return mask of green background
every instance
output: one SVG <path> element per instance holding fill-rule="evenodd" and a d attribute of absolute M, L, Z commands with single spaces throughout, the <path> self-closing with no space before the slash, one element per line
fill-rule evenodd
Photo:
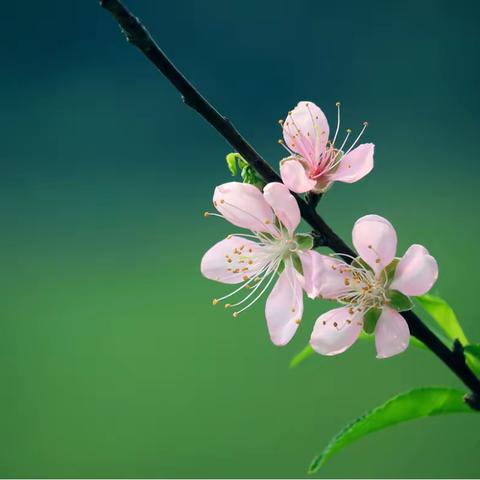
<path fill-rule="evenodd" d="M 306 343 L 314 320 L 328 306 L 310 301 L 297 337 L 285 348 L 274 347 L 267 337 L 262 302 L 235 320 L 222 308 L 213 308 L 210 300 L 229 289 L 201 278 L 198 266 L 203 252 L 232 229 L 219 218 L 203 219 L 215 185 L 230 180 L 223 158 L 231 149 L 213 129 L 180 102 L 175 91 L 136 50 L 125 43 L 112 19 L 93 1 L 2 1 L 0 40 L 0 222 L 0 476 L 11 477 L 304 477 L 309 461 L 346 422 L 397 393 L 422 385 L 462 385 L 431 353 L 413 350 L 386 361 L 375 360 L 373 344 L 358 344 L 346 354 L 333 358 L 312 357 L 297 369 L 288 370 L 289 359 Z M 342 100 L 344 127 L 358 127 L 365 118 L 371 123 L 364 139 L 376 143 L 376 167 L 369 177 L 352 186 L 337 184 L 320 204 L 325 218 L 349 241 L 352 222 L 369 212 L 386 216 L 398 229 L 400 254 L 414 241 L 426 245 L 439 261 L 440 275 L 436 290 L 455 307 L 470 339 L 480 340 L 478 301 L 480 167 L 478 149 L 480 125 L 479 3 L 475 1 L 338 2 L 302 1 L 129 1 L 130 5 L 145 22 L 169 55 L 274 166 L 282 156 L 277 120 L 301 99 L 320 104 L 334 124 L 336 100 Z M 453 415 L 397 426 L 356 443 L 333 458 L 319 474 L 330 477 L 479 477 L 480 419 L 472 415 Z"/>

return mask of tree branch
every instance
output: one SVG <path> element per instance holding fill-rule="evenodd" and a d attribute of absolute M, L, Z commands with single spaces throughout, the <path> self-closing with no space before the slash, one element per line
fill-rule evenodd
<path fill-rule="evenodd" d="M 184 102 L 196 111 L 219 132 L 222 137 L 239 153 L 244 157 L 247 161 L 263 178 L 267 182 L 281 181 L 278 175 L 271 167 L 254 149 L 237 130 L 229 119 L 220 114 L 192 85 L 175 66 L 156 43 L 141 22 L 127 10 L 119 0 L 100 0 L 100 5 L 111 13 L 120 26 L 128 41 L 140 49 L 145 56 L 152 62 L 180 93 Z M 455 373 L 472 392 L 474 398 L 480 398 L 480 381 L 466 364 L 463 350 L 459 356 L 458 349 L 450 350 L 439 339 L 412 311 L 402 313 L 409 326 L 411 334 L 422 342 Z M 308 203 L 295 194 L 303 218 L 314 230 L 317 243 L 328 247 L 339 254 L 344 254 L 355 257 L 355 253 L 329 226 L 315 211 L 314 202 Z M 472 407 L 480 409 L 476 402 L 468 402 Z"/>

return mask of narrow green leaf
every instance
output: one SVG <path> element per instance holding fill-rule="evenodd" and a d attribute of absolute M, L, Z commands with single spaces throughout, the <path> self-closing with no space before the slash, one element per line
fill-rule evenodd
<path fill-rule="evenodd" d="M 464 346 L 464 350 L 467 363 L 469 367 L 473 370 L 476 375 L 480 378 L 480 344 L 472 344 Z"/>
<path fill-rule="evenodd" d="M 464 347 L 464 351 L 470 354 L 479 360 L 480 360 L 480 344 L 469 344 L 471 345 L 467 345 Z"/>
<path fill-rule="evenodd" d="M 309 473 L 314 473 L 334 454 L 344 447 L 368 434 L 402 422 L 437 415 L 442 415 L 452 413 L 476 413 L 463 400 L 464 392 L 455 389 L 440 387 L 424 387 L 396 396 L 380 406 L 364 414 L 349 424 L 333 438 L 323 451 L 314 459 L 309 468 Z"/>
<path fill-rule="evenodd" d="M 230 153 L 226 155 L 226 160 L 229 171 L 233 174 L 231 175 L 234 176 L 237 174 L 237 155 L 239 154 L 234 153 Z"/>
<path fill-rule="evenodd" d="M 292 368 L 297 366 L 314 353 L 314 351 L 310 344 L 307 344 L 300 352 L 293 357 L 289 365 L 291 369 Z"/>
<path fill-rule="evenodd" d="M 420 304 L 440 326 L 444 332 L 452 341 L 457 339 L 464 345 L 469 343 L 463 331 L 453 310 L 446 301 L 439 297 L 428 294 L 421 296 L 415 298 Z"/>

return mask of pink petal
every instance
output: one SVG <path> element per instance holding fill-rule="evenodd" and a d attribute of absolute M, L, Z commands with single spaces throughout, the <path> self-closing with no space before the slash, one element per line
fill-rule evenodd
<path fill-rule="evenodd" d="M 267 300 L 265 310 L 267 325 L 272 342 L 278 346 L 286 345 L 294 335 L 300 323 L 303 313 L 303 291 L 301 283 L 301 277 L 296 271 L 291 262 L 289 262 L 279 277 Z"/>
<path fill-rule="evenodd" d="M 281 161 L 280 168 L 281 177 L 284 184 L 292 191 L 298 193 L 304 193 L 313 189 L 316 185 L 316 181 L 309 178 L 305 169 L 304 165 L 293 157 L 290 157 Z"/>
<path fill-rule="evenodd" d="M 300 222 L 300 210 L 296 200 L 284 184 L 276 182 L 268 183 L 264 188 L 264 197 L 267 202 L 272 208 L 275 214 L 282 223 L 287 229 L 290 234 L 292 235 Z"/>
<path fill-rule="evenodd" d="M 340 260 L 324 255 L 314 251 L 309 251 L 300 256 L 302 263 L 304 273 L 305 285 L 305 290 L 308 296 L 313 299 L 319 297 L 327 299 L 336 299 L 344 294 L 349 290 L 352 280 L 348 265 Z"/>
<path fill-rule="evenodd" d="M 359 180 L 368 174 L 373 169 L 373 164 L 374 144 L 368 143 L 370 144 L 363 144 L 355 148 L 349 153 L 342 157 L 338 166 L 334 173 L 329 178 L 334 181 L 339 181 L 347 183 L 353 183 Z"/>
<path fill-rule="evenodd" d="M 402 352 L 408 347 L 410 336 L 409 328 L 404 318 L 396 311 L 388 307 L 384 307 L 381 315 L 378 320 L 375 331 L 375 341 L 377 353 L 377 358 L 387 358 Z"/>
<path fill-rule="evenodd" d="M 304 288 L 309 298 L 314 299 L 318 297 L 318 285 L 319 275 L 318 271 L 321 266 L 321 259 L 322 255 L 317 252 L 312 250 L 306 251 L 301 251 L 297 253 L 301 261 L 302 265 L 304 280 Z"/>
<path fill-rule="evenodd" d="M 357 339 L 363 327 L 363 320 L 361 315 L 357 311 L 354 315 L 350 315 L 348 306 L 331 310 L 321 315 L 316 322 L 310 340 L 310 344 L 315 351 L 324 355 L 334 355 L 342 353 L 350 347 Z"/>
<path fill-rule="evenodd" d="M 427 249 L 420 245 L 412 245 L 401 259 L 396 269 L 394 279 L 389 288 L 398 290 L 408 296 L 415 296 L 422 295 L 428 292 L 436 281 L 438 277 L 438 266 L 435 258 L 430 255 Z"/>
<path fill-rule="evenodd" d="M 258 254 L 261 250 L 257 243 L 235 236 L 231 236 L 219 242 L 209 249 L 204 255 L 201 262 L 201 272 L 206 278 L 223 283 L 232 284 L 239 283 L 259 271 L 263 264 L 258 259 Z"/>
<path fill-rule="evenodd" d="M 353 228 L 352 237 L 353 243 L 361 258 L 366 261 L 373 270 L 377 274 L 388 265 L 391 263 L 395 256 L 397 243 L 397 238 L 396 233 L 392 225 L 384 218 L 377 215 L 367 215 L 357 220 Z"/>
<path fill-rule="evenodd" d="M 283 124 L 283 135 L 286 143 L 290 149 L 304 157 L 312 165 L 318 161 L 320 156 L 324 151 L 329 135 L 329 127 L 328 122 L 323 112 L 318 106 L 311 102 L 302 101 L 290 112 Z"/>
<path fill-rule="evenodd" d="M 317 282 L 318 294 L 322 298 L 335 300 L 344 295 L 352 289 L 352 285 L 353 279 L 348 265 L 344 262 L 338 259 L 323 255 L 321 255 L 321 265 L 319 266 Z"/>
<path fill-rule="evenodd" d="M 234 225 L 254 231 L 267 231 L 273 233 L 276 231 L 273 224 L 274 220 L 274 215 L 272 209 L 265 200 L 259 189 L 252 185 L 238 182 L 230 182 L 216 187 L 214 194 L 213 201 L 214 205 L 217 209 L 228 221 Z"/>

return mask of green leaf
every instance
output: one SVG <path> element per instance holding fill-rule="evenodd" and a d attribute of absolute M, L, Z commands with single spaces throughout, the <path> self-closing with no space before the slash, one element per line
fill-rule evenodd
<path fill-rule="evenodd" d="M 233 174 L 231 175 L 234 176 L 237 174 L 237 158 L 238 154 L 236 153 L 230 153 L 226 155 L 226 160 L 229 171 Z"/>
<path fill-rule="evenodd" d="M 307 358 L 311 356 L 314 352 L 313 348 L 312 348 L 309 343 L 308 345 L 304 347 L 304 349 L 294 356 L 289 364 L 290 368 L 296 367 L 297 366 L 301 363 Z"/>
<path fill-rule="evenodd" d="M 241 176 L 244 183 L 252 184 L 253 185 L 261 189 L 265 186 L 265 184 L 261 178 L 257 175 L 253 168 L 246 164 L 247 165 L 243 167 L 241 171 Z M 240 163 L 239 161 L 239 165 L 240 167 Z"/>
<path fill-rule="evenodd" d="M 453 310 L 447 302 L 441 298 L 428 294 L 421 296 L 415 298 L 419 303 L 430 315 L 438 324 L 446 335 L 452 340 L 458 339 L 464 346 L 469 343 L 463 331 Z"/>
<path fill-rule="evenodd" d="M 473 370 L 476 375 L 480 377 L 480 344 L 472 344 L 464 346 L 464 351 L 467 363 L 469 367 Z"/>
<path fill-rule="evenodd" d="M 239 168 L 241 177 L 244 183 L 248 183 L 258 187 L 259 188 L 263 188 L 265 184 L 262 179 L 258 176 L 254 170 L 242 156 L 238 153 L 234 152 L 227 154 L 226 161 L 229 171 L 232 173 L 232 177 L 236 175 Z"/>
<path fill-rule="evenodd" d="M 315 353 L 311 346 L 308 344 L 304 349 L 294 356 L 289 364 L 290 368 L 296 367 L 304 361 Z M 428 350 L 426 346 L 422 342 L 415 338 L 416 337 L 410 336 L 410 346 L 418 348 L 424 350 Z M 362 331 L 359 337 L 360 340 L 364 340 L 373 341 L 375 337 L 366 333 Z M 322 355 L 316 355 L 320 357 Z M 480 360 L 479 365 L 480 367 Z"/>
<path fill-rule="evenodd" d="M 479 360 L 480 360 L 480 344 L 470 344 L 472 345 L 467 345 L 464 347 L 464 351 L 470 354 Z"/>
<path fill-rule="evenodd" d="M 364 316 L 364 322 L 363 329 L 366 334 L 372 334 L 374 331 L 378 320 L 383 310 L 375 308 L 371 308 Z"/>
<path fill-rule="evenodd" d="M 301 234 L 295 234 L 295 241 L 297 242 L 299 250 L 307 250 L 312 249 L 314 244 L 314 240 L 312 236 L 308 234 L 299 233 Z"/>
<path fill-rule="evenodd" d="M 410 310 L 414 307 L 412 300 L 407 296 L 400 292 L 396 290 L 390 290 L 387 294 L 389 300 L 390 306 L 399 312 Z"/>
<path fill-rule="evenodd" d="M 333 438 L 323 451 L 313 460 L 309 468 L 309 473 L 314 473 L 334 454 L 344 447 L 368 434 L 402 422 L 437 415 L 442 415 L 452 413 L 476 413 L 463 400 L 464 392 L 455 389 L 440 387 L 424 387 L 396 396 L 380 406 L 364 414 L 349 424 Z"/>

